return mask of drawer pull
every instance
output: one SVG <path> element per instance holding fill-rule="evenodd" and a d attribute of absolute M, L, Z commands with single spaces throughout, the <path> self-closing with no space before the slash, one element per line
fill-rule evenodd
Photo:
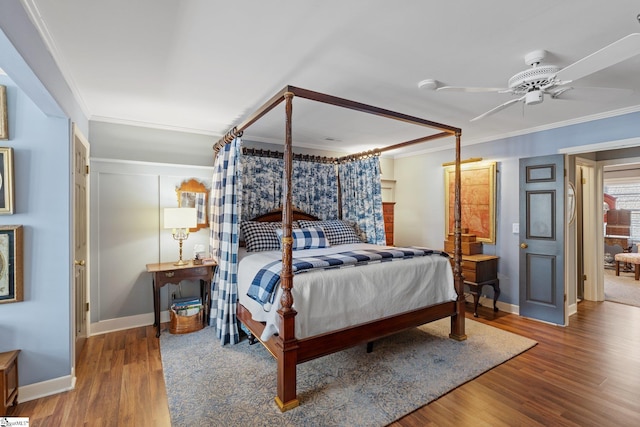
<path fill-rule="evenodd" d="M 168 278 L 174 277 L 175 273 L 176 272 L 171 271 L 173 272 L 167 272 L 165 273 L 165 277 L 170 277 Z"/>

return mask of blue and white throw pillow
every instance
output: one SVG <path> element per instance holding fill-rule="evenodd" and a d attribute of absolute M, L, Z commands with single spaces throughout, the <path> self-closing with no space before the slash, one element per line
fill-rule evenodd
<path fill-rule="evenodd" d="M 292 250 L 313 249 L 330 247 L 330 244 L 325 235 L 324 230 L 320 227 L 309 227 L 307 228 L 296 228 L 292 229 L 292 237 L 293 241 L 292 246 Z M 281 242 L 283 233 L 283 229 L 277 229 L 276 232 Z"/>
<path fill-rule="evenodd" d="M 349 222 L 341 220 L 323 220 L 319 221 L 299 220 L 299 224 L 301 228 L 316 227 L 320 227 L 323 229 L 327 239 L 332 246 L 344 244 L 361 243 L 363 242 L 356 232 L 353 226 Z"/>

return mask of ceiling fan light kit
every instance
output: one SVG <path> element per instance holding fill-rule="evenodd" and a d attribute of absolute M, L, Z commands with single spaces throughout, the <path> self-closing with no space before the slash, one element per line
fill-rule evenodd
<path fill-rule="evenodd" d="M 540 65 L 548 53 L 544 50 L 537 50 L 527 53 L 524 58 L 526 64 L 532 67 L 513 75 L 508 81 L 508 88 L 493 88 L 453 86 L 434 86 L 440 91 L 485 92 L 510 93 L 520 98 L 510 100 L 470 120 L 475 121 L 496 113 L 518 102 L 522 102 L 526 105 L 533 105 L 543 103 L 545 93 L 555 100 L 563 93 L 573 88 L 565 85 L 604 69 L 615 65 L 640 54 L 640 33 L 632 33 L 577 61 L 563 68 L 553 65 Z"/>
<path fill-rule="evenodd" d="M 531 91 L 526 93 L 524 101 L 526 105 L 533 105 L 537 104 L 542 103 L 543 99 L 543 92 L 540 90 L 533 90 Z"/>

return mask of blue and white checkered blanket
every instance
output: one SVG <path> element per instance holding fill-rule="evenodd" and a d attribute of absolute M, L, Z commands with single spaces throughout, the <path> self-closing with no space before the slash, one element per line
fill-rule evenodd
<path fill-rule="evenodd" d="M 328 255 L 293 258 L 292 263 L 293 275 L 315 269 L 326 269 L 365 265 L 374 262 L 382 262 L 413 258 L 417 256 L 438 255 L 449 257 L 448 253 L 430 249 L 413 247 L 395 247 L 391 248 L 354 250 L 336 253 Z M 282 261 L 278 260 L 265 265 L 257 274 L 250 285 L 247 295 L 264 306 L 273 303 L 276 286 L 280 281 L 280 276 L 282 269 Z"/>

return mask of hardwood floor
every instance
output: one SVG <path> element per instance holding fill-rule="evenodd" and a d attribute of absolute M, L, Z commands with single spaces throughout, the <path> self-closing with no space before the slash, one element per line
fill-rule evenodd
<path fill-rule="evenodd" d="M 640 308 L 608 302 L 598 303 L 585 301 L 580 303 L 578 313 L 571 317 L 569 326 L 565 328 L 544 324 L 504 313 L 494 313 L 489 309 L 481 308 L 477 320 L 537 340 L 538 345 L 392 424 L 393 427 L 444 426 L 640 426 Z M 170 420 L 158 344 L 152 326 L 90 337 L 79 361 L 76 390 L 20 404 L 9 415 L 30 417 L 30 426 L 170 426 Z"/>
<path fill-rule="evenodd" d="M 14 416 L 29 417 L 30 426 L 163 426 L 171 426 L 158 341 L 153 325 L 95 336 L 88 338 L 78 362 L 76 388 L 71 391 L 19 404 L 9 415 Z"/>

